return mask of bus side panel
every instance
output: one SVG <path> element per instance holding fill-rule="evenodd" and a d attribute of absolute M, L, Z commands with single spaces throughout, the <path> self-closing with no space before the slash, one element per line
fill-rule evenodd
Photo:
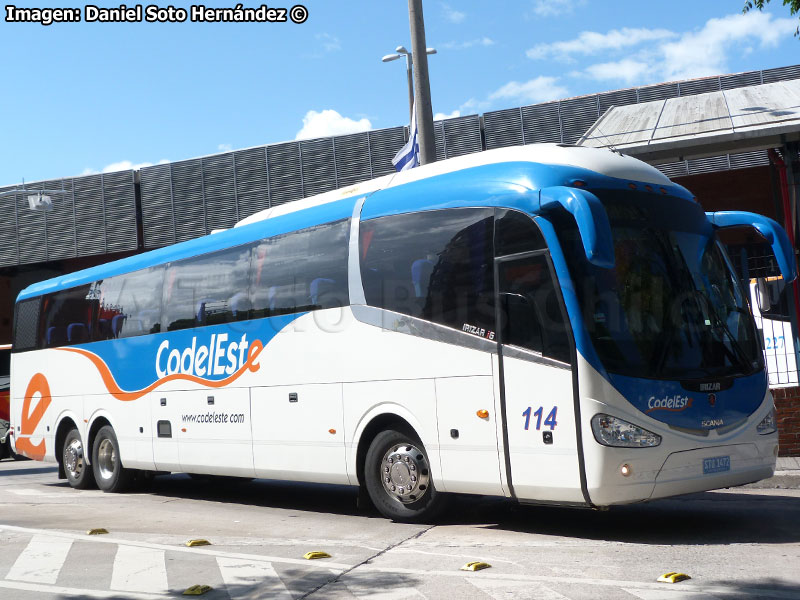
<path fill-rule="evenodd" d="M 342 484 L 350 484 L 346 473 L 342 400 L 342 383 L 329 384 L 293 385 L 269 387 L 257 387 L 251 389 L 253 436 L 253 458 L 256 476 L 266 478 Z"/>
<path fill-rule="evenodd" d="M 252 455 L 249 389 L 229 387 L 218 389 L 200 389 L 165 392 L 169 403 L 173 404 L 178 413 L 178 419 L 172 424 L 173 435 L 177 440 L 181 470 L 187 472 L 254 477 Z"/>
<path fill-rule="evenodd" d="M 493 380 L 491 376 L 440 378 L 435 379 L 436 389 L 438 431 L 441 459 L 442 477 L 449 492 L 495 495 L 505 495 L 501 480 L 501 463 L 499 456 L 496 421 L 500 418 L 499 403 L 494 397 Z M 481 411 L 487 411 L 483 417 Z M 488 353 L 485 360 L 490 360 Z"/>

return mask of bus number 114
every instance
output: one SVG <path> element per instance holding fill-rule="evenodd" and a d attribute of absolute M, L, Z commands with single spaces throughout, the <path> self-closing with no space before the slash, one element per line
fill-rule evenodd
<path fill-rule="evenodd" d="M 524 430 L 529 430 L 530 425 L 531 415 L 536 416 L 536 424 L 535 428 L 537 431 L 541 429 L 543 412 L 543 407 L 540 406 L 537 410 L 532 413 L 532 407 L 528 407 L 522 414 L 525 418 Z M 550 429 L 551 431 L 554 430 L 557 424 L 556 418 L 557 412 L 557 407 L 553 407 L 547 416 L 544 421 L 544 425 Z"/>

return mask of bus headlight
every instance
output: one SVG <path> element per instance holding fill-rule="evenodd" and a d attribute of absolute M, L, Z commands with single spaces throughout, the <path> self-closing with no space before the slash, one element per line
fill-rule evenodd
<path fill-rule="evenodd" d="M 775 416 L 775 411 L 774 406 L 767 415 L 757 426 L 757 430 L 758 434 L 763 435 L 774 433 L 777 429 L 776 421 Z"/>
<path fill-rule="evenodd" d="M 596 441 L 603 445 L 615 447 L 651 447 L 658 446 L 661 442 L 661 436 L 621 419 L 602 413 L 594 416 L 591 421 L 592 428 Z"/>

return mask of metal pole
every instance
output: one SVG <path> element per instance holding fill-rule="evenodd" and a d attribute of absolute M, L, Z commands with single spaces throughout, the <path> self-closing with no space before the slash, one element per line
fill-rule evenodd
<path fill-rule="evenodd" d="M 407 66 L 407 82 L 408 86 L 409 108 L 409 124 L 413 120 L 414 100 L 413 66 L 413 61 L 411 53 L 405 55 Z"/>
<path fill-rule="evenodd" d="M 436 161 L 436 151 L 433 124 L 433 120 L 425 36 L 422 0 L 408 0 L 412 53 L 417 58 L 413 75 L 416 103 L 416 110 L 421 166 Z"/>

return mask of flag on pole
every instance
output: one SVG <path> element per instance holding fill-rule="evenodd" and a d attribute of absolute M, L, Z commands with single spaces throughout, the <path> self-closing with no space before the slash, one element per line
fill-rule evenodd
<path fill-rule="evenodd" d="M 398 152 L 393 159 L 392 162 L 398 172 L 408 170 L 413 168 L 419 166 L 419 153 L 418 132 L 416 120 L 416 105 L 414 101 L 410 126 L 409 140 Z"/>

